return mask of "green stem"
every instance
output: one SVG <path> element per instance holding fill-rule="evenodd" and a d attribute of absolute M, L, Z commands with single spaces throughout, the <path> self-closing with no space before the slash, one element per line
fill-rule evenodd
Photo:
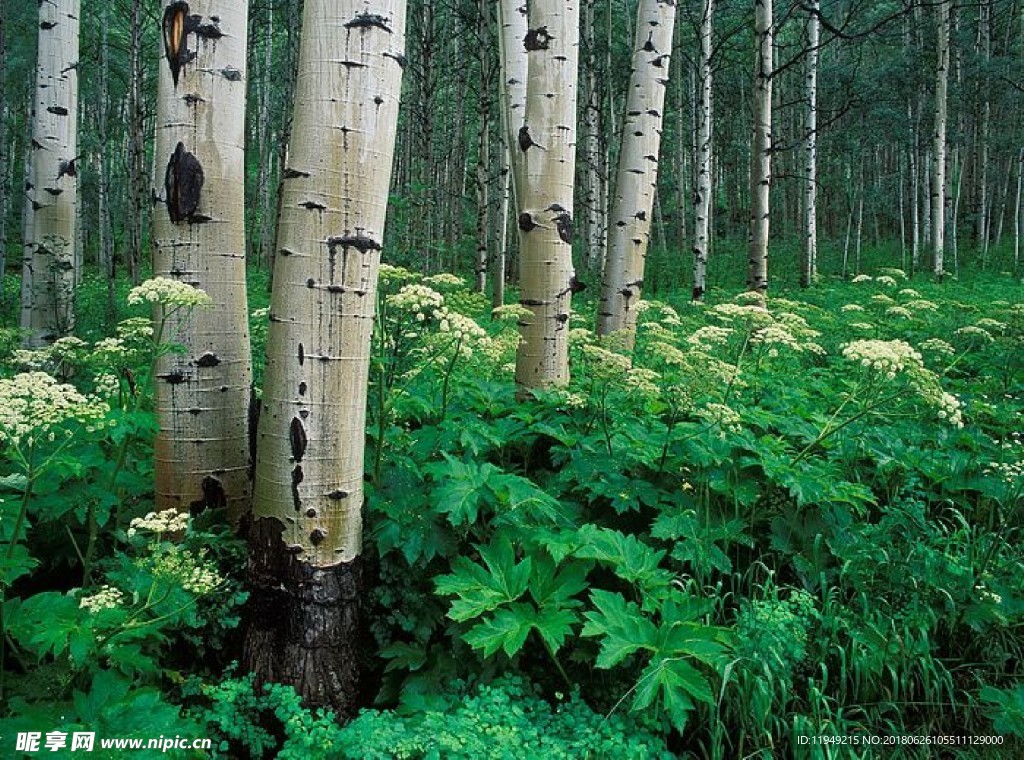
<path fill-rule="evenodd" d="M 459 357 L 459 352 L 461 348 L 462 336 L 460 335 L 456 342 L 454 351 L 445 373 L 442 386 L 442 393 L 439 423 L 444 421 L 446 414 L 448 402 L 450 381 L 455 365 Z"/>
<path fill-rule="evenodd" d="M 558 672 L 570 691 L 572 690 L 575 684 L 572 682 L 564 668 L 558 659 L 555 652 L 547 640 L 542 635 L 540 637 L 551 660 L 555 666 Z"/>

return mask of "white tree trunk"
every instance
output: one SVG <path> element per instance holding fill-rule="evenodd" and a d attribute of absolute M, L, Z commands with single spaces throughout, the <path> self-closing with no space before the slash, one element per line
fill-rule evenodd
<path fill-rule="evenodd" d="M 522 166 L 522 185 L 517 187 L 517 221 L 520 232 L 521 270 L 521 303 L 532 312 L 520 320 L 521 337 L 517 353 L 515 380 L 520 389 L 548 387 L 568 383 L 568 339 L 571 296 L 575 281 L 572 259 L 572 212 L 574 199 L 579 8 L 576 0 L 534 0 L 529 5 L 528 28 L 519 45 L 525 49 L 528 60 L 526 110 L 523 124 L 516 137 L 517 164 Z"/>
<path fill-rule="evenodd" d="M 249 533 L 250 573 L 255 609 L 242 658 L 260 679 L 291 683 L 310 704 L 331 706 L 342 715 L 351 714 L 356 700 L 359 604 L 366 400 L 379 266 L 394 151 L 405 40 L 404 0 L 305 0 L 291 143 L 284 177 L 272 296 L 265 382 L 258 427 L 252 520 Z"/>
<path fill-rule="evenodd" d="M 247 306 L 244 176 L 247 22 L 248 3 L 229 0 L 166 1 L 162 18 L 163 44 L 158 71 L 154 197 L 164 201 L 153 208 L 154 275 L 180 280 L 208 292 L 213 306 L 170 318 L 163 338 L 183 345 L 185 352 L 162 355 L 157 364 L 156 403 L 159 428 L 155 443 L 156 503 L 159 509 L 197 510 L 206 507 L 226 507 L 235 521 L 248 509 L 250 460 L 248 428 L 249 400 L 252 379 Z"/>
<path fill-rule="evenodd" d="M 640 300 L 657 183 L 665 95 L 671 56 L 676 7 L 672 0 L 640 0 L 631 74 L 616 181 L 615 196 L 608 227 L 608 246 L 598 318 L 598 332 L 602 335 L 621 333 L 624 349 L 631 349 L 635 338 L 636 316 L 635 304 Z"/>
<path fill-rule="evenodd" d="M 693 254 L 694 258 L 694 279 L 692 297 L 694 301 L 702 300 L 707 289 L 707 266 L 709 251 L 711 202 L 712 198 L 712 127 L 713 123 L 712 102 L 713 87 L 711 66 L 714 0 L 705 0 L 700 26 L 699 103 L 696 130 L 696 182 L 694 197 L 694 216 L 695 222 Z"/>
<path fill-rule="evenodd" d="M 582 239 L 587 267 L 591 272 L 599 272 L 604 263 L 606 250 L 606 214 L 607 206 L 606 175 L 600 129 L 601 104 L 597 73 L 596 39 L 594 20 L 594 7 L 596 0 L 580 0 L 584 3 L 582 42 L 586 51 L 586 61 L 583 68 L 584 100 L 582 113 L 581 158 L 583 164 L 580 168 L 582 196 L 579 204 L 581 213 Z"/>
<path fill-rule="evenodd" d="M 26 179 L 27 202 L 32 210 L 26 221 L 22 289 L 21 327 L 26 333 L 26 344 L 32 346 L 45 345 L 74 328 L 74 288 L 75 230 L 77 199 L 77 133 L 79 30 L 79 0 L 51 0 L 39 4 L 38 47 L 33 122 L 31 173 Z"/>
<path fill-rule="evenodd" d="M 820 5 L 819 0 L 810 0 L 808 7 L 809 14 L 807 23 L 808 49 L 807 67 L 805 77 L 805 138 L 804 149 L 805 153 L 804 220 L 804 246 L 800 280 L 802 287 L 810 287 L 816 279 L 817 273 L 817 95 L 818 49 L 820 38 L 820 21 L 817 14 Z"/>
<path fill-rule="evenodd" d="M 1016 195 L 1014 209 L 1014 273 L 1019 272 L 1020 266 L 1021 238 L 1024 233 L 1024 208 L 1022 208 L 1022 188 L 1024 188 L 1024 147 L 1018 152 L 1017 165 Z"/>
<path fill-rule="evenodd" d="M 770 204 L 772 129 L 773 14 L 773 0 L 755 0 L 755 29 L 756 61 L 754 81 L 752 157 L 750 178 L 751 206 L 750 235 L 747 285 L 749 290 L 764 294 L 768 287 L 768 255 Z"/>
<path fill-rule="evenodd" d="M 934 276 L 941 281 L 944 271 L 945 233 L 946 169 L 947 94 L 950 58 L 950 0 L 942 0 L 937 6 L 936 65 L 932 146 L 932 159 L 930 205 L 932 260 Z"/>

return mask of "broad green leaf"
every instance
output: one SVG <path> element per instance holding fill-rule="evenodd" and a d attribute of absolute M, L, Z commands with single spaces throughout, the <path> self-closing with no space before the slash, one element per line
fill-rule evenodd
<path fill-rule="evenodd" d="M 530 595 L 541 609 L 547 606 L 576 606 L 580 603 L 572 597 L 586 589 L 588 585 L 586 578 L 593 563 L 570 561 L 558 570 L 555 563 L 546 553 L 541 552 L 534 555 L 533 570 L 529 582 Z"/>
<path fill-rule="evenodd" d="M 597 667 L 605 669 L 613 667 L 626 657 L 641 649 L 654 649 L 658 630 L 634 602 L 628 602 L 619 594 L 594 588 L 591 592 L 591 598 L 596 610 L 586 612 L 584 616 L 586 621 L 582 631 L 582 636 L 602 636 L 601 649 L 596 662 Z"/>
<path fill-rule="evenodd" d="M 489 657 L 502 648 L 508 656 L 513 656 L 522 648 L 534 622 L 533 606 L 525 603 L 517 603 L 500 609 L 491 617 L 476 625 L 463 635 L 463 639 L 475 649 L 482 649 L 485 657 Z"/>
<path fill-rule="evenodd" d="M 645 710 L 658 700 L 674 726 L 680 731 L 684 729 L 689 715 L 695 706 L 689 691 L 685 674 L 680 674 L 675 666 L 679 664 L 694 670 L 681 660 L 668 660 L 656 658 L 644 670 L 638 682 L 631 707 L 635 711 Z"/>
<path fill-rule="evenodd" d="M 578 615 L 567 608 L 545 607 L 535 612 L 533 626 L 548 645 L 553 652 L 557 652 L 563 644 L 566 638 L 572 631 L 572 626 L 579 621 Z"/>
<path fill-rule="evenodd" d="M 456 558 L 452 564 L 454 573 L 435 578 L 436 591 L 440 594 L 458 596 L 452 603 L 448 616 L 454 620 L 462 622 L 479 616 L 485 612 L 495 609 L 504 603 L 514 601 L 524 594 L 528 586 L 532 563 L 529 557 L 517 564 L 513 547 L 507 537 L 499 536 L 487 547 L 477 546 L 486 568 L 463 557 Z"/>

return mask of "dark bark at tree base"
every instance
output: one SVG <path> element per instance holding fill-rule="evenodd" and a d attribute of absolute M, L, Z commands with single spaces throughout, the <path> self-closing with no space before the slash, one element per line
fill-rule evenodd
<path fill-rule="evenodd" d="M 255 674 L 257 688 L 268 682 L 292 685 L 309 708 L 324 707 L 334 710 L 340 721 L 352 717 L 360 705 L 359 690 L 362 669 L 361 621 L 362 559 L 325 567 L 312 566 L 289 551 L 281 537 L 283 525 L 275 519 L 261 518 L 247 526 L 249 543 L 248 582 L 251 595 L 246 610 L 246 629 L 242 660 L 243 667 Z"/>

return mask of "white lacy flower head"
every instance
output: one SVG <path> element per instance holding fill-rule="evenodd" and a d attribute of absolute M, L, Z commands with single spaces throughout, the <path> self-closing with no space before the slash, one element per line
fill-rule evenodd
<path fill-rule="evenodd" d="M 168 509 L 158 512 L 149 512 L 145 517 L 135 518 L 131 520 L 127 535 L 132 538 L 140 531 L 145 531 L 157 534 L 172 533 L 183 531 L 187 528 L 189 517 L 187 513 L 180 513 L 174 509 Z"/>
<path fill-rule="evenodd" d="M 139 305 L 147 303 L 178 307 L 200 307 L 212 305 L 211 299 L 206 292 L 182 281 L 164 277 L 155 277 L 132 289 L 128 294 L 127 301 L 128 305 Z"/>
<path fill-rule="evenodd" d="M 590 329 L 582 327 L 572 327 L 569 332 L 568 338 L 571 346 L 580 346 L 593 345 L 597 340 L 596 334 Z"/>
<path fill-rule="evenodd" d="M 896 317 L 904 319 L 913 319 L 913 314 L 911 310 L 905 307 L 896 305 L 886 308 L 885 314 L 890 317 Z"/>
<path fill-rule="evenodd" d="M 842 349 L 843 357 L 892 379 L 898 374 L 907 370 L 915 370 L 923 368 L 922 356 L 909 344 L 900 340 L 885 341 L 881 340 L 858 340 L 845 345 Z"/>
<path fill-rule="evenodd" d="M 644 313 L 650 309 L 652 305 L 650 301 L 642 299 L 633 304 L 632 308 L 638 315 Z"/>
<path fill-rule="evenodd" d="M 386 297 L 386 305 L 401 310 L 414 313 L 425 313 L 441 307 L 444 301 L 443 295 L 435 290 L 426 286 L 417 284 L 409 284 L 404 286 L 395 294 Z"/>
<path fill-rule="evenodd" d="M 15 349 L 12 351 L 9 363 L 13 366 L 25 371 L 42 370 L 50 366 L 51 362 L 51 358 L 50 351 L 48 347 L 33 349 Z"/>
<path fill-rule="evenodd" d="M 871 296 L 871 301 L 875 304 L 879 305 L 888 306 L 893 304 L 896 302 L 891 297 L 885 294 L 875 294 Z"/>
<path fill-rule="evenodd" d="M 93 355 L 101 364 L 119 366 L 128 362 L 132 356 L 132 350 L 128 347 L 123 339 L 115 337 L 108 337 L 96 342 L 93 347 Z"/>
<path fill-rule="evenodd" d="M 177 545 L 169 545 L 163 550 L 148 558 L 141 561 L 158 578 L 178 584 L 187 591 L 199 595 L 212 594 L 225 580 L 220 576 L 214 563 L 202 555 Z"/>
<path fill-rule="evenodd" d="M 389 284 L 403 282 L 410 282 L 419 278 L 419 275 L 403 267 L 382 263 L 379 265 L 379 279 L 382 284 Z"/>
<path fill-rule="evenodd" d="M 859 284 L 860 283 L 870 282 L 874 279 L 870 275 L 864 274 L 858 274 L 852 278 L 851 282 Z"/>
<path fill-rule="evenodd" d="M 919 346 L 920 350 L 938 355 L 948 356 L 952 356 L 956 353 L 954 347 L 946 341 L 938 338 L 931 338 L 922 342 Z"/>
<path fill-rule="evenodd" d="M 622 378 L 631 366 L 630 358 L 596 345 L 585 345 L 580 348 L 589 366 L 589 374 L 600 379 Z"/>
<path fill-rule="evenodd" d="M 934 312 L 939 310 L 938 305 L 931 301 L 919 298 L 917 299 L 913 299 L 905 303 L 905 307 L 913 311 Z"/>
<path fill-rule="evenodd" d="M 151 340 L 155 333 L 150 319 L 143 317 L 133 317 L 121 321 L 116 328 L 116 333 L 119 338 L 126 341 L 132 341 L 147 342 Z M 269 309 L 264 309 L 253 312 L 254 319 L 261 310 L 265 314 L 269 312 Z"/>
<path fill-rule="evenodd" d="M 757 291 L 748 290 L 740 293 L 735 296 L 733 300 L 741 304 L 763 306 L 765 303 L 765 298 L 763 294 Z"/>
<path fill-rule="evenodd" d="M 686 356 L 683 351 L 671 344 L 663 341 L 657 341 L 651 343 L 648 348 L 652 355 L 669 366 L 678 367 L 686 366 L 688 362 Z"/>
<path fill-rule="evenodd" d="M 989 343 L 994 340 L 993 336 L 984 328 L 976 325 L 968 325 L 955 330 L 953 334 L 967 342 L 976 343 Z"/>
<path fill-rule="evenodd" d="M 520 304 L 506 304 L 492 309 L 492 317 L 497 320 L 512 322 L 516 322 L 523 318 L 532 314 L 528 308 Z"/>
<path fill-rule="evenodd" d="M 635 367 L 628 370 L 624 379 L 624 386 L 641 396 L 654 397 L 658 396 L 660 375 L 654 370 L 646 368 L 637 368 Z"/>
<path fill-rule="evenodd" d="M 990 318 L 981 318 L 975 323 L 975 327 L 979 327 L 991 333 L 1003 333 L 1007 328 L 1007 324 Z"/>
<path fill-rule="evenodd" d="M 738 320 L 747 321 L 755 325 L 761 325 L 770 323 L 774 320 L 770 313 L 762 306 L 752 305 L 742 305 L 730 303 L 722 303 L 709 308 L 708 313 L 723 322 L 728 323 Z"/>
<path fill-rule="evenodd" d="M 772 357 L 778 356 L 778 347 L 786 348 L 798 353 L 803 350 L 801 344 L 787 328 L 781 325 L 769 325 L 758 329 L 751 334 L 750 341 L 751 345 L 768 347 L 768 355 Z"/>
<path fill-rule="evenodd" d="M 853 312 L 863 312 L 865 311 L 864 307 L 858 304 L 854 303 L 850 303 L 842 306 L 840 310 L 842 312 L 848 313 Z"/>
<path fill-rule="evenodd" d="M 74 362 L 80 360 L 85 354 L 88 344 L 83 340 L 75 336 L 66 336 L 57 339 L 50 347 L 51 356 L 56 360 Z"/>
<path fill-rule="evenodd" d="M 71 385 L 59 383 L 56 379 L 44 372 L 35 371 L 20 374 L 10 379 L 0 379 L 0 443 L 7 442 L 17 446 L 23 443 L 31 445 L 41 436 L 52 437 L 54 427 L 69 422 L 78 422 L 91 432 L 105 425 L 104 418 L 110 410 L 107 403 L 99 399 L 85 396 Z"/>
<path fill-rule="evenodd" d="M 697 410 L 697 416 L 708 425 L 715 425 L 722 429 L 722 431 L 740 432 L 741 428 L 741 419 L 738 413 L 730 407 L 724 404 L 712 402 L 707 404 L 701 409 Z"/>
<path fill-rule="evenodd" d="M 81 597 L 79 607 L 93 613 L 106 609 L 113 609 L 122 604 L 125 598 L 124 593 L 114 587 L 104 584 L 95 594 Z"/>
<path fill-rule="evenodd" d="M 487 337 L 486 331 L 471 318 L 457 312 L 451 311 L 447 306 L 433 311 L 433 318 L 438 322 L 438 328 L 441 333 L 451 334 L 455 338 L 464 341 L 481 340 Z"/>
<path fill-rule="evenodd" d="M 882 285 L 886 287 L 897 287 L 897 282 L 893 277 L 886 275 L 881 275 L 875 278 L 876 284 Z"/>
<path fill-rule="evenodd" d="M 875 330 L 875 326 L 869 323 L 863 322 L 854 322 L 849 324 L 849 327 L 853 329 L 865 332 L 871 332 Z"/>
<path fill-rule="evenodd" d="M 93 381 L 96 397 L 107 399 L 120 393 L 120 382 L 117 375 L 107 372 L 102 372 L 94 376 Z"/>
<path fill-rule="evenodd" d="M 899 291 L 898 295 L 908 298 L 920 298 L 919 292 L 913 289 L 909 288 L 904 288 Z"/>
<path fill-rule="evenodd" d="M 268 307 L 264 307 L 257 309 L 253 310 L 250 315 L 252 320 L 257 321 L 261 321 L 266 320 L 269 316 L 269 311 L 270 311 Z"/>
<path fill-rule="evenodd" d="M 463 278 L 451 273 L 440 273 L 428 276 L 422 280 L 425 284 L 443 292 L 462 288 L 466 284 Z"/>
<path fill-rule="evenodd" d="M 908 277 L 905 271 L 899 268 L 889 267 L 881 267 L 878 271 L 885 275 L 898 280 L 907 280 Z"/>
<path fill-rule="evenodd" d="M 686 339 L 687 343 L 693 346 L 704 349 L 708 349 L 713 347 L 726 345 L 731 337 L 735 334 L 735 330 L 728 327 L 721 327 L 713 325 L 706 325 L 698 329 Z"/>

